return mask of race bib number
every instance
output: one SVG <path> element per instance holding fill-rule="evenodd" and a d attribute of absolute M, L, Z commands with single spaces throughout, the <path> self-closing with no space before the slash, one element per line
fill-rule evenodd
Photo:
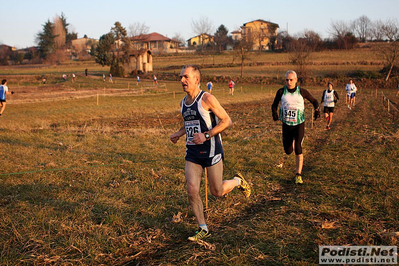
<path fill-rule="evenodd" d="M 296 122 L 297 120 L 297 110 L 294 110 L 284 109 L 283 116 L 284 114 L 284 120 L 288 122 Z"/>
<path fill-rule="evenodd" d="M 194 134 L 195 133 L 201 133 L 200 122 L 199 120 L 193 120 L 191 121 L 185 121 L 185 126 L 187 143 L 185 144 L 190 145 L 196 145 L 192 141 Z"/>

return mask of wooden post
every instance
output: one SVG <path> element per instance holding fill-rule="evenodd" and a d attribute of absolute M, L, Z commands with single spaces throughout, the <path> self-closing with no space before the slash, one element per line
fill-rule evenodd
<path fill-rule="evenodd" d="M 312 112 L 314 111 L 311 111 L 311 129 L 313 129 L 313 125 L 314 117 Z"/>
<path fill-rule="evenodd" d="M 209 209 L 208 208 L 208 185 L 207 174 L 207 170 L 206 167 L 204 171 L 205 181 L 205 210 Z"/>

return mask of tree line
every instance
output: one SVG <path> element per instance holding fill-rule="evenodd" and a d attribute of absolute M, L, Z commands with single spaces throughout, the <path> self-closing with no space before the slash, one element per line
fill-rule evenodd
<path fill-rule="evenodd" d="M 399 24 L 397 19 L 378 20 L 373 22 L 367 16 L 362 16 L 355 20 L 347 22 L 343 21 L 332 21 L 330 25 L 329 32 L 332 37 L 323 40 L 316 32 L 310 30 L 306 30 L 294 36 L 290 36 L 287 32 L 280 32 L 278 35 L 278 42 L 282 44 L 282 49 L 290 53 L 290 59 L 292 63 L 298 66 L 298 71 L 300 75 L 306 77 L 307 73 L 306 68 L 311 60 L 311 56 L 313 52 L 318 51 L 336 49 L 351 49 L 356 48 L 359 43 L 378 43 L 378 45 L 372 45 L 373 49 L 385 63 L 381 73 L 385 75 L 385 81 L 389 79 L 398 62 L 399 54 Z"/>
<path fill-rule="evenodd" d="M 287 31 L 279 31 L 277 36 L 265 36 L 255 30 L 252 35 L 240 40 L 234 40 L 226 27 L 222 24 L 213 32 L 214 28 L 211 21 L 206 17 L 202 17 L 197 20 L 193 20 L 191 24 L 192 30 L 197 35 L 206 34 L 212 36 L 214 41 L 206 44 L 202 43 L 197 45 L 197 53 L 222 53 L 228 46 L 233 47 L 233 55 L 240 60 L 242 66 L 252 52 L 252 45 L 266 37 L 270 39 L 269 50 L 278 50 L 290 53 L 290 61 L 299 66 L 299 72 L 306 76 L 306 66 L 311 58 L 311 54 L 318 51 L 336 49 L 352 49 L 357 47 L 360 42 L 382 42 L 383 44 L 376 46 L 377 51 L 386 62 L 386 80 L 390 76 L 397 63 L 399 52 L 399 24 L 397 19 L 392 19 L 371 21 L 368 17 L 364 15 L 352 21 L 332 21 L 328 30 L 330 37 L 324 39 L 317 33 L 311 30 L 307 30 L 291 36 Z M 61 16 L 56 15 L 52 21 L 48 20 L 43 24 L 43 29 L 36 35 L 37 50 L 32 49 L 23 54 L 0 48 L 0 64 L 20 63 L 24 60 L 34 63 L 50 62 L 55 63 L 66 59 L 66 49 L 71 49 L 72 40 L 77 39 L 77 33 L 69 31 L 67 19 L 62 12 Z M 116 76 L 124 75 L 122 66 L 128 59 L 129 54 L 138 57 L 139 49 L 135 43 L 131 42 L 131 38 L 149 33 L 149 27 L 144 23 L 136 22 L 130 25 L 128 30 L 116 21 L 110 31 L 100 37 L 98 44 L 92 46 L 91 54 L 98 64 L 110 66 L 111 70 Z M 178 32 L 171 38 L 184 44 L 186 42 Z M 257 51 L 262 53 L 262 47 Z"/>

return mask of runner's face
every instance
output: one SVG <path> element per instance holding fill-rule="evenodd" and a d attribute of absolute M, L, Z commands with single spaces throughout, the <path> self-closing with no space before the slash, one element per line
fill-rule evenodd
<path fill-rule="evenodd" d="M 288 89 L 294 89 L 296 87 L 297 81 L 297 77 L 295 77 L 295 74 L 291 73 L 289 73 L 286 78 L 286 82 Z"/>
<path fill-rule="evenodd" d="M 193 69 L 189 67 L 181 70 L 180 77 L 182 85 L 184 91 L 187 92 L 194 90 L 199 87 L 198 86 L 199 80 L 192 70 Z"/>

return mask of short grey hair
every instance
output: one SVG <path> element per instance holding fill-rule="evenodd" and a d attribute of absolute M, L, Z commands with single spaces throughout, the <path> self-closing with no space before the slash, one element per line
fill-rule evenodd
<path fill-rule="evenodd" d="M 188 65 L 183 66 L 182 70 L 184 70 L 188 68 L 191 68 L 195 75 L 197 75 L 200 79 L 201 75 L 201 72 L 198 65 L 190 64 L 186 64 Z"/>
<path fill-rule="evenodd" d="M 292 70 L 288 70 L 285 74 L 285 78 L 287 78 L 289 74 L 294 74 L 295 78 L 297 78 L 297 73 L 296 72 Z"/>

